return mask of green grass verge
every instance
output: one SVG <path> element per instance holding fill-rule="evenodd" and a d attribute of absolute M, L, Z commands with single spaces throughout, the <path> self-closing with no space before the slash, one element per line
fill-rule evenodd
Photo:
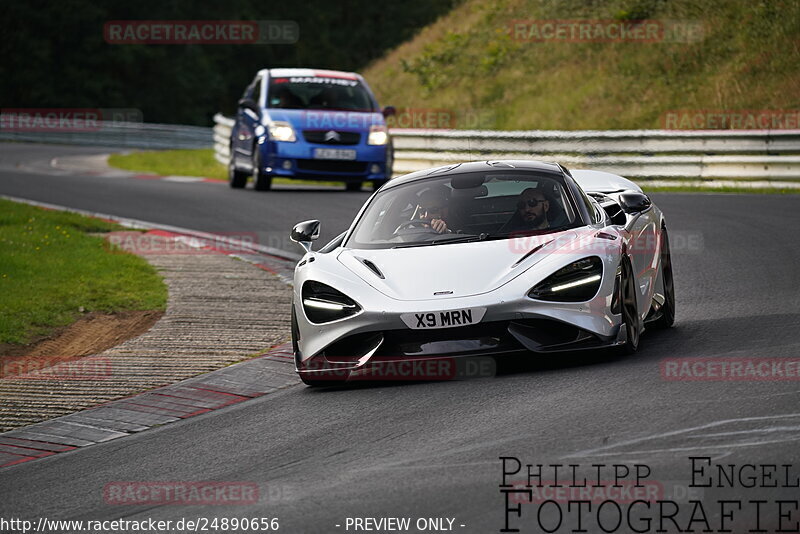
<path fill-rule="evenodd" d="M 182 150 L 152 151 L 135 152 L 128 154 L 112 154 L 109 158 L 109 165 L 125 170 L 162 175 L 171 175 L 204 177 L 216 180 L 227 181 L 227 169 L 214 159 L 214 149 L 184 149 Z M 273 184 L 296 185 L 300 184 L 334 186 L 343 187 L 343 182 L 302 180 L 294 180 L 283 178 L 273 178 Z"/>
<path fill-rule="evenodd" d="M 69 324 L 79 317 L 81 307 L 86 311 L 111 312 L 129 310 L 164 310 L 167 302 L 167 289 L 162 279 L 151 265 L 142 258 L 111 247 L 102 237 L 89 235 L 90 232 L 103 232 L 124 229 L 117 225 L 71 213 L 52 211 L 0 199 L 0 343 L 21 344 L 51 332 L 53 328 Z"/>
<path fill-rule="evenodd" d="M 667 110 L 797 110 L 800 105 L 800 40 L 800 2 L 789 0 L 754 2 L 746 0 L 608 0 L 603 2 L 580 0 L 467 0 L 362 71 L 381 104 L 417 110 L 413 117 L 443 117 L 437 127 L 480 128 L 507 130 L 549 129 L 562 130 L 663 128 Z M 666 39 L 655 42 L 620 41 L 597 42 L 527 41 L 512 33 L 512 21 L 631 21 L 644 19 L 675 22 L 700 30 L 692 40 Z"/>
<path fill-rule="evenodd" d="M 126 170 L 163 175 L 175 175 L 205 177 L 220 180 L 227 180 L 226 168 L 214 159 L 212 149 L 190 150 L 146 151 L 127 154 L 112 154 L 109 158 L 109 165 Z"/>

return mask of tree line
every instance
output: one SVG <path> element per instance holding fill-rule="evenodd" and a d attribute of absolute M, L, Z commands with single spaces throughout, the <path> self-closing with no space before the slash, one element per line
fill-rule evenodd
<path fill-rule="evenodd" d="M 209 125 L 215 111 L 232 112 L 243 89 L 258 69 L 277 67 L 310 67 L 357 71 L 392 48 L 412 37 L 417 31 L 454 7 L 460 0 L 408 0 L 401 2 L 306 0 L 285 3 L 272 0 L 227 0 L 223 2 L 132 0 L 64 0 L 57 2 L 42 0 L 0 2 L 3 37 L 0 41 L 0 107 L 5 108 L 73 108 L 136 109 L 146 122 Z M 296 43 L 280 44 L 109 44 L 103 28 L 111 21 L 171 21 L 212 20 L 241 21 L 293 21 L 299 33 Z"/>

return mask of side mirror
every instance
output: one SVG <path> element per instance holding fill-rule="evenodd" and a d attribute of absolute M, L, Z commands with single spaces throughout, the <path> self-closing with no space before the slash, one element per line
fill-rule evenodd
<path fill-rule="evenodd" d="M 319 236 L 321 222 L 317 220 L 310 220 L 299 223 L 293 227 L 290 236 L 291 240 L 301 245 L 307 252 L 311 252 L 311 242 L 316 240 Z"/>
<path fill-rule="evenodd" d="M 396 114 L 396 108 L 393 106 L 387 106 L 383 108 L 382 113 L 385 119 L 386 118 L 397 115 Z"/>
<path fill-rule="evenodd" d="M 243 98 L 238 101 L 238 107 L 248 109 L 254 112 L 255 114 L 260 115 L 260 111 L 255 101 L 251 99 L 247 98 Z"/>
<path fill-rule="evenodd" d="M 634 191 L 630 191 L 619 194 L 619 201 L 623 211 L 628 214 L 643 212 L 651 207 L 652 203 L 648 196 L 642 193 Z"/>

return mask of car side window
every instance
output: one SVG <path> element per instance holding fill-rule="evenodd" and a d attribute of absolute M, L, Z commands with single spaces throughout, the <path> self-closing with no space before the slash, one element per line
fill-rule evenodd
<path fill-rule="evenodd" d="M 579 200 L 583 202 L 591 219 L 591 223 L 594 224 L 602 221 L 602 217 L 597 211 L 595 205 L 582 188 L 578 187 L 579 195 Z"/>
<path fill-rule="evenodd" d="M 601 223 L 605 218 L 605 212 L 602 208 L 597 200 L 591 197 L 591 201 L 593 206 L 593 215 L 595 223 Z"/>
<path fill-rule="evenodd" d="M 260 106 L 261 100 L 261 91 L 262 81 L 260 77 L 255 79 L 251 98 L 256 104 Z"/>

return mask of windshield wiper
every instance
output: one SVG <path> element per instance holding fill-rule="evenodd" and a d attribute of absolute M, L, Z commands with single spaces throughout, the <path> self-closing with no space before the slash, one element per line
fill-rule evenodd
<path fill-rule="evenodd" d="M 563 230 L 563 226 L 556 229 L 549 229 L 545 232 L 537 231 L 532 231 L 531 233 L 521 232 L 501 233 L 495 234 L 487 233 L 463 235 L 457 234 L 447 234 L 453 237 L 447 238 L 438 238 L 430 241 L 407 243 L 394 246 L 393 248 L 408 248 L 422 246 L 428 246 L 440 244 L 458 243 L 480 241 L 486 241 L 524 237 L 537 237 Z"/>
<path fill-rule="evenodd" d="M 482 237 L 489 234 L 472 235 L 447 234 L 453 236 L 449 238 L 439 238 L 429 241 L 407 243 L 394 246 L 393 248 L 408 248 L 422 246 L 430 246 L 440 244 L 463 242 L 476 241 L 482 240 Z"/>
<path fill-rule="evenodd" d="M 482 240 L 510 239 L 521 238 L 540 237 L 566 230 L 570 227 L 563 225 L 561 226 L 537 230 L 526 230 L 494 234 L 486 234 L 486 237 Z"/>
<path fill-rule="evenodd" d="M 462 235 L 456 234 L 451 238 L 442 238 L 433 240 L 432 244 L 453 243 L 462 242 L 479 241 L 483 241 L 488 234 L 483 233 L 479 235 L 468 234 L 470 235 Z"/>

